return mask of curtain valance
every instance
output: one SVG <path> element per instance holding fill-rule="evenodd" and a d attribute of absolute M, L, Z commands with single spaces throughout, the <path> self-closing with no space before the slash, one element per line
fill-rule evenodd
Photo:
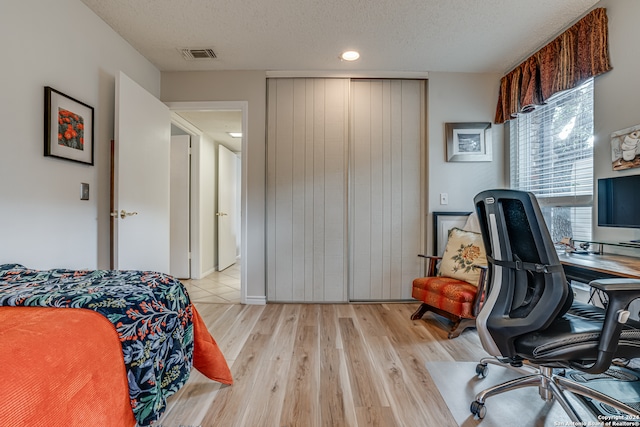
<path fill-rule="evenodd" d="M 578 86 L 587 79 L 611 70 L 608 48 L 608 33 L 606 9 L 596 8 L 555 39 L 519 65 L 501 79 L 499 96 L 495 119 L 495 123 L 502 123 L 515 117 L 520 113 L 531 111 L 537 105 L 541 105 L 555 93 Z"/>

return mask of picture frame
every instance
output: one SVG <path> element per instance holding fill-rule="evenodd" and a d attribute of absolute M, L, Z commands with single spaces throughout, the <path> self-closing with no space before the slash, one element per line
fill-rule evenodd
<path fill-rule="evenodd" d="M 491 122 L 470 122 L 468 123 L 445 123 L 445 127 L 447 146 L 447 162 L 485 162 L 492 161 L 492 149 L 491 126 Z"/>
<path fill-rule="evenodd" d="M 45 110 L 44 115 L 44 155 L 91 165 L 94 165 L 94 108 L 51 87 L 45 86 L 44 93 Z"/>
<path fill-rule="evenodd" d="M 627 128 L 611 133 L 612 170 L 619 171 L 640 167 L 640 125 L 637 125 Z"/>
<path fill-rule="evenodd" d="M 433 245 L 434 255 L 441 256 L 444 252 L 448 239 L 449 230 L 456 227 L 461 229 L 465 225 L 471 212 L 433 212 Z"/>

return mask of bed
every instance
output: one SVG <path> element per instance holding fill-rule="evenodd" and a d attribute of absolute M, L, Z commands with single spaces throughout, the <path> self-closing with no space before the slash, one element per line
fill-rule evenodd
<path fill-rule="evenodd" d="M 180 389 L 187 380 L 193 366 L 214 381 L 231 385 L 233 380 L 225 359 L 181 283 L 171 276 L 156 272 L 100 270 L 77 271 L 60 269 L 33 270 L 18 264 L 0 264 L 0 374 L 3 380 L 0 390 L 0 425 L 24 426 L 55 425 L 147 426 L 158 420 L 166 406 L 166 399 Z"/>

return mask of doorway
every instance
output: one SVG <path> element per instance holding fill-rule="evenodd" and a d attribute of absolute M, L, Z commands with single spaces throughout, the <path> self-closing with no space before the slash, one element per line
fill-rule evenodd
<path fill-rule="evenodd" d="M 238 165 L 237 186 L 238 225 L 233 232 L 238 238 L 237 251 L 238 262 L 233 267 L 240 270 L 240 303 L 246 303 L 246 289 L 245 285 L 246 271 L 246 217 L 244 209 L 246 205 L 246 158 L 241 154 L 245 152 L 247 121 L 247 101 L 236 101 L 224 102 L 212 101 L 210 102 L 172 102 L 167 104 L 172 113 L 172 124 L 191 136 L 191 182 L 190 201 L 191 279 L 202 279 L 220 270 L 218 246 L 218 238 L 220 234 L 217 223 L 220 216 L 217 199 L 220 183 L 218 179 L 218 155 L 219 147 L 224 147 L 236 156 Z M 231 137 L 228 132 L 242 132 L 238 137 Z"/>

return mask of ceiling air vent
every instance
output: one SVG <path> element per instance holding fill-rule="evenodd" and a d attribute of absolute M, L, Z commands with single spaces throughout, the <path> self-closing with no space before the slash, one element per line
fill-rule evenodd
<path fill-rule="evenodd" d="M 183 56 L 187 60 L 200 60 L 213 59 L 217 58 L 217 57 L 213 50 L 208 48 L 200 49 L 186 48 L 182 48 L 184 49 L 179 49 Z"/>

